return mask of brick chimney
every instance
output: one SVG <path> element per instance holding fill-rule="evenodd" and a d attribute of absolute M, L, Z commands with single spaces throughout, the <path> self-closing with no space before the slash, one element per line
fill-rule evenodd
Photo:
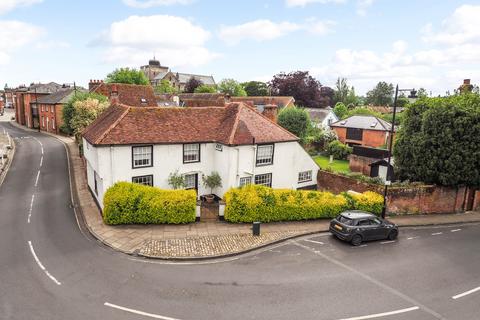
<path fill-rule="evenodd" d="M 109 99 L 111 104 L 117 104 L 119 103 L 119 99 L 118 92 L 117 84 L 112 84 L 111 87 L 110 95 Z"/>
<path fill-rule="evenodd" d="M 278 108 L 277 105 L 271 104 L 267 104 L 269 105 L 265 105 L 264 109 L 262 113 L 262 114 L 268 118 L 272 121 L 276 123 L 277 123 Z"/>
<path fill-rule="evenodd" d="M 90 80 L 89 85 L 89 91 L 91 92 L 101 85 L 103 82 L 103 80 Z"/>
<path fill-rule="evenodd" d="M 468 79 L 464 79 L 464 80 L 463 84 L 466 85 L 470 85 L 470 81 L 472 80 Z"/>

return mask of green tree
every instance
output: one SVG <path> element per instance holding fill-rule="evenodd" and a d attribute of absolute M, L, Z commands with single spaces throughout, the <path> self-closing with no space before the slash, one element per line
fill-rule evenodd
<path fill-rule="evenodd" d="M 110 83 L 121 83 L 128 84 L 145 85 L 149 85 L 149 80 L 141 70 L 132 69 L 128 68 L 121 68 L 115 70 L 107 75 L 105 82 Z"/>
<path fill-rule="evenodd" d="M 393 84 L 389 84 L 385 82 L 379 82 L 374 89 L 367 92 L 366 103 L 379 106 L 384 106 L 386 105 L 391 106 L 393 102 L 394 87 Z"/>
<path fill-rule="evenodd" d="M 177 90 L 176 89 L 168 80 L 164 79 L 162 80 L 161 80 L 160 84 L 154 87 L 154 89 L 155 93 L 162 94 L 172 94 L 177 93 Z"/>
<path fill-rule="evenodd" d="M 351 152 L 352 152 L 352 148 L 345 144 L 337 140 L 335 140 L 328 143 L 326 150 L 329 155 L 332 155 L 335 159 L 340 160 L 346 159 Z"/>
<path fill-rule="evenodd" d="M 345 118 L 347 116 L 348 110 L 347 106 L 345 106 L 345 104 L 341 102 L 337 102 L 333 110 L 333 111 L 338 118 L 341 119 Z"/>
<path fill-rule="evenodd" d="M 194 77 L 191 77 L 186 83 L 183 91 L 186 93 L 194 93 L 197 88 L 203 85 L 203 82 L 200 80 Z"/>
<path fill-rule="evenodd" d="M 467 185 L 476 187 L 480 186 L 480 125 L 480 95 L 471 93 L 435 98 L 423 98 L 407 108 L 404 121 L 398 135 L 394 150 L 396 171 L 400 179 L 426 182 L 449 186 Z"/>
<path fill-rule="evenodd" d="M 293 107 L 295 108 L 283 108 L 278 116 L 278 124 L 300 138 L 304 137 L 310 124 L 310 118 L 308 112 L 302 108 Z"/>
<path fill-rule="evenodd" d="M 196 93 L 216 93 L 217 91 L 216 86 L 210 85 L 202 85 L 198 87 L 193 91 Z"/>
<path fill-rule="evenodd" d="M 335 103 L 341 102 L 348 106 L 349 105 L 358 105 L 359 102 L 357 96 L 355 95 L 355 91 L 353 85 L 351 88 L 348 84 L 346 78 L 337 78 L 337 79 L 334 90 L 334 95 L 333 99 Z"/>
<path fill-rule="evenodd" d="M 218 89 L 221 93 L 230 95 L 231 96 L 247 96 L 247 94 L 241 84 L 233 79 L 223 79 L 218 85 Z"/>
<path fill-rule="evenodd" d="M 263 82 L 255 81 L 251 81 L 243 83 L 242 84 L 242 85 L 245 91 L 248 96 L 269 96 L 269 90 L 267 84 Z"/>
<path fill-rule="evenodd" d="M 420 88 L 417 92 L 418 99 L 419 98 L 423 98 L 428 97 L 428 94 L 426 89 L 424 88 Z"/>
<path fill-rule="evenodd" d="M 80 139 L 82 131 L 94 121 L 109 105 L 108 101 L 101 102 L 97 99 L 92 98 L 88 98 L 84 100 L 79 100 L 73 103 L 74 110 L 73 115 L 70 121 L 70 125 L 77 140 L 77 141 L 81 141 Z"/>
<path fill-rule="evenodd" d="M 63 116 L 63 125 L 59 128 L 62 132 L 69 135 L 74 134 L 74 130 L 71 124 L 71 120 L 75 113 L 74 103 L 78 101 L 83 101 L 89 99 L 95 99 L 102 103 L 108 102 L 108 98 L 100 94 L 95 93 L 83 92 L 77 92 L 64 106 L 62 110 Z"/>

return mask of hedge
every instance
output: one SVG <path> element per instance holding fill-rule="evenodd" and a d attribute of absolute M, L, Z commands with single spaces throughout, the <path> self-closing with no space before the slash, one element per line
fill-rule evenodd
<path fill-rule="evenodd" d="M 103 218 L 105 223 L 110 225 L 127 224 L 178 224 L 195 222 L 196 198 L 196 192 L 193 190 L 164 190 L 154 187 L 147 186 L 126 182 L 118 182 L 107 190 L 103 199 L 104 203 Z"/>
<path fill-rule="evenodd" d="M 336 195 L 329 192 L 294 190 L 274 189 L 259 185 L 249 185 L 241 188 L 232 188 L 225 195 L 225 200 L 226 204 L 224 216 L 225 220 L 231 222 L 243 222 L 247 223 L 257 221 L 263 222 L 286 221 L 293 221 L 335 217 L 343 211 L 350 209 L 356 209 L 363 210 L 379 214 L 383 204 L 383 197 L 373 192 L 368 192 L 359 195 L 349 196 L 344 194 Z"/>

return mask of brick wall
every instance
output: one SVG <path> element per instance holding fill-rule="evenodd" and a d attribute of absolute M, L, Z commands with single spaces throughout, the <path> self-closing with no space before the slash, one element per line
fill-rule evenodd
<path fill-rule="evenodd" d="M 360 144 L 364 146 L 372 147 L 376 148 L 380 147 L 384 145 L 386 141 L 387 133 L 386 131 L 372 130 L 363 130 L 362 140 L 360 141 L 354 140 L 350 140 L 346 139 L 346 128 L 333 127 L 333 129 L 337 135 L 339 140 L 343 143 L 348 143 L 348 142 Z"/>
<path fill-rule="evenodd" d="M 359 172 L 367 176 L 370 176 L 371 168 L 369 165 L 374 162 L 379 160 L 377 159 L 360 156 L 353 154 L 352 153 L 349 157 L 349 167 L 352 172 Z"/>
<path fill-rule="evenodd" d="M 420 213 L 443 213 L 462 212 L 466 209 L 471 210 L 467 206 L 467 199 L 469 199 L 469 194 L 473 194 L 473 200 L 470 199 L 474 211 L 480 209 L 480 191 L 462 187 L 456 188 L 431 185 L 423 185 L 406 188 L 402 187 L 389 187 L 388 192 L 387 204 L 389 213 L 396 213 L 400 214 L 405 213 L 413 214 Z M 373 191 L 383 194 L 384 186 L 364 183 L 354 179 L 333 173 L 319 170 L 317 177 L 318 189 L 338 193 L 350 190 L 358 192 Z"/>

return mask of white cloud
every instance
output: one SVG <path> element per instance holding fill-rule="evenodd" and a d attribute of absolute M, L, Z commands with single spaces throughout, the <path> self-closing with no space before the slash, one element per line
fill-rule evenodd
<path fill-rule="evenodd" d="M 64 41 L 60 41 L 50 40 L 48 41 L 44 41 L 38 42 L 35 46 L 35 48 L 43 50 L 48 49 L 67 48 L 71 47 L 70 46 L 70 43 Z"/>
<path fill-rule="evenodd" d="M 24 6 L 28 6 L 33 4 L 42 2 L 44 0 L 1 0 L 0 3 L 0 14 L 3 14 L 14 9 L 15 7 Z"/>
<path fill-rule="evenodd" d="M 159 6 L 166 6 L 179 4 L 184 5 L 189 3 L 193 1 L 191 0 L 123 0 L 123 3 L 128 6 L 136 8 L 149 8 Z"/>
<path fill-rule="evenodd" d="M 366 16 L 367 12 L 367 9 L 373 4 L 374 0 L 357 0 L 357 14 L 361 16 Z"/>
<path fill-rule="evenodd" d="M 325 35 L 331 33 L 333 30 L 333 28 L 336 24 L 336 22 L 331 20 L 325 20 L 323 21 L 314 19 L 310 19 L 304 26 L 305 29 L 309 32 L 315 35 Z"/>
<path fill-rule="evenodd" d="M 294 31 L 298 30 L 302 27 L 297 24 L 289 22 L 284 22 L 276 23 L 269 20 L 256 20 L 239 25 L 233 26 L 222 26 L 219 35 L 222 40 L 231 45 L 236 44 L 245 39 L 252 39 L 258 41 L 272 40 L 283 36 Z"/>
<path fill-rule="evenodd" d="M 304 7 L 307 5 L 314 3 L 324 4 L 333 3 L 343 3 L 347 1 L 345 0 L 285 0 L 285 3 L 287 7 Z"/>
<path fill-rule="evenodd" d="M 218 56 L 206 49 L 205 44 L 210 37 L 210 33 L 206 30 L 181 17 L 165 15 L 155 15 L 151 16 L 131 16 L 124 20 L 112 23 L 109 29 L 103 32 L 92 44 L 105 45 L 109 48 L 105 51 L 105 60 L 109 62 L 121 63 L 137 67 L 143 63 L 155 53 L 162 63 L 171 67 L 180 66 L 197 66 L 208 62 Z"/>
<path fill-rule="evenodd" d="M 9 62 L 11 54 L 16 50 L 28 44 L 33 42 L 45 33 L 42 28 L 26 23 L 18 21 L 0 21 L 0 64 L 5 64 Z"/>

